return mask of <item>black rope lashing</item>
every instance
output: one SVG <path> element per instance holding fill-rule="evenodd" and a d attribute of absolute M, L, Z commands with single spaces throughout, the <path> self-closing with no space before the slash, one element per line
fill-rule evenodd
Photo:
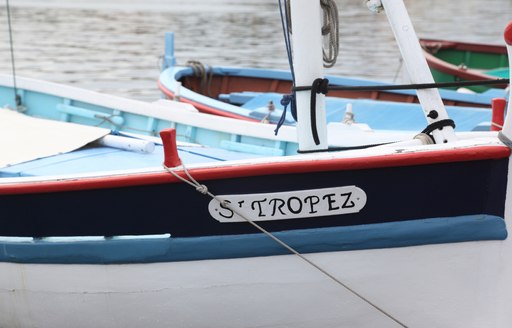
<path fill-rule="evenodd" d="M 316 121 L 316 95 L 321 93 L 325 95 L 328 91 L 328 79 L 317 78 L 313 82 L 311 87 L 310 110 L 311 125 L 312 133 L 313 138 L 316 145 L 320 144 L 317 127 Z"/>
<path fill-rule="evenodd" d="M 425 129 L 420 132 L 423 134 L 425 134 L 432 138 L 433 142 L 434 140 L 431 135 L 432 132 L 438 129 L 441 130 L 445 127 L 450 126 L 455 129 L 456 126 L 454 121 L 451 119 L 444 119 L 432 123 L 428 125 Z"/>
<path fill-rule="evenodd" d="M 431 134 L 434 130 L 438 129 L 443 130 L 441 129 L 447 126 L 451 126 L 453 128 L 457 127 L 456 126 L 454 121 L 450 119 L 444 119 L 432 123 L 427 126 L 421 133 L 427 134 Z"/>
<path fill-rule="evenodd" d="M 326 149 L 302 150 L 297 150 L 298 153 L 303 154 L 311 153 L 330 152 L 344 151 L 365 149 L 379 146 L 388 145 L 395 143 L 396 142 L 383 142 L 385 143 L 369 144 L 359 145 L 355 146 L 337 147 L 329 147 Z M 455 128 L 456 126 L 454 121 L 450 119 L 444 119 L 436 122 L 430 123 L 425 129 L 421 131 L 421 134 L 425 134 L 431 138 L 433 143 L 435 143 L 431 135 L 432 132 L 437 129 L 442 129 L 447 126 L 452 126 L 450 127 Z"/>
<path fill-rule="evenodd" d="M 383 85 L 361 86 L 354 86 L 332 85 L 328 85 L 328 90 L 353 91 L 383 91 L 398 90 L 421 89 L 441 88 L 452 87 L 477 86 L 480 85 L 500 85 L 509 84 L 509 79 L 495 79 L 491 80 L 485 80 L 465 81 L 449 82 L 429 83 L 415 84 L 393 85 Z M 310 86 L 297 86 L 292 88 L 293 91 L 307 91 L 313 88 Z"/>

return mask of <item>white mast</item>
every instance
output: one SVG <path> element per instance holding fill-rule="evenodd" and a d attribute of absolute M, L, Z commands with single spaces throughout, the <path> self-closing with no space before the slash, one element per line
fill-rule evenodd
<path fill-rule="evenodd" d="M 423 53 L 417 36 L 404 4 L 402 0 L 370 0 L 366 2 L 370 9 L 375 10 L 379 7 L 379 1 L 384 9 L 389 21 L 397 42 L 412 83 L 435 83 Z M 429 124 L 444 120 L 449 118 L 437 88 L 431 89 L 423 89 L 417 90 L 417 95 L 422 106 L 426 118 Z M 438 143 L 451 142 L 456 140 L 454 129 L 450 126 L 445 126 L 441 129 L 437 129 L 432 132 L 435 142 Z"/>
<path fill-rule="evenodd" d="M 321 30 L 321 9 L 319 0 L 291 0 L 291 14 L 293 53 L 293 60 L 295 75 L 296 86 L 311 86 L 316 78 L 324 78 L 323 71 L 322 37 Z M 314 140 L 311 111 L 311 91 L 296 91 L 297 124 L 299 151 L 307 151 L 323 149 L 328 149 L 327 139 L 325 105 L 325 96 L 322 94 L 316 94 L 316 128 L 318 140 L 318 145 Z"/>

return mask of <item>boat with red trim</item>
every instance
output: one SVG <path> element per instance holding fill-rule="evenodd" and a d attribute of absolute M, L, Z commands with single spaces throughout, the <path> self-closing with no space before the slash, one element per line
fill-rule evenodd
<path fill-rule="evenodd" d="M 156 120 L 170 108 L 144 106 L 141 110 L 154 110 L 156 119 L 145 128 L 160 130 L 161 143 L 154 138 L 126 133 L 118 140 L 103 140 L 110 132 L 84 122 L 101 119 L 119 126 L 141 103 L 95 95 L 88 100 L 68 95 L 65 101 L 52 106 L 42 97 L 31 103 L 31 93 L 11 88 L 13 97 L 1 98 L 13 108 L 0 110 L 4 124 L 0 131 L 22 124 L 28 128 L 11 129 L 16 138 L 1 137 L 9 158 L 0 171 L 0 317 L 5 326 L 67 327 L 71 321 L 78 326 L 166 327 L 172 325 L 187 327 L 421 327 L 426 325 L 440 327 L 510 327 L 512 317 L 507 305 L 512 293 L 512 242 L 508 236 L 511 218 L 512 192 L 511 175 L 512 115 L 506 117 L 501 131 L 457 132 L 435 89 L 418 90 L 427 126 L 417 137 L 395 143 L 342 151 L 329 146 L 329 136 L 323 116 L 325 95 L 305 90 L 296 93 L 298 154 L 278 157 L 183 143 L 180 138 L 186 127 Z M 322 67 L 320 51 L 307 51 L 321 40 L 321 14 L 320 2 L 308 0 L 291 1 L 295 60 L 310 63 L 307 67 L 296 65 L 296 85 L 321 85 Z M 419 70 L 409 72 L 414 81 L 430 83 L 432 79 L 403 2 L 395 0 L 368 1 L 371 10 L 385 10 L 406 62 Z M 54 113 L 55 118 L 47 123 L 29 114 L 40 112 Z M 21 145 L 28 148 L 33 141 L 32 159 L 19 158 Z M 85 123 L 77 126 L 55 121 L 68 115 Z M 46 97 L 71 90 L 51 85 Z M 506 42 L 512 46 L 512 23 L 505 31 Z M 106 116 L 103 107 L 116 108 L 122 103 L 121 109 Z M 76 135 L 90 139 L 75 142 Z"/>
<path fill-rule="evenodd" d="M 290 71 L 255 68 L 205 66 L 196 62 L 181 66 L 169 66 L 161 72 L 158 83 L 159 87 L 166 99 L 174 100 L 192 105 L 200 111 L 205 113 L 238 119 L 276 124 L 283 118 L 284 125 L 295 125 L 296 121 L 286 100 L 292 89 L 291 75 Z M 354 78 L 327 75 L 330 85 L 351 87 L 368 86 L 372 91 L 342 90 L 330 90 L 326 102 L 326 118 L 329 123 L 350 120 L 367 125 L 376 130 L 401 129 L 422 125 L 424 120 L 415 90 L 379 91 L 379 87 L 386 86 L 386 83 Z M 478 111 L 477 107 L 491 109 L 492 99 L 507 96 L 504 90 L 492 89 L 483 94 L 470 94 L 447 90 L 440 90 L 442 97 L 450 116 L 457 120 L 465 121 L 469 124 L 460 126 L 460 131 L 469 131 L 479 124 L 470 119 L 472 111 Z M 406 119 L 409 123 L 404 125 L 402 119 Z"/>
<path fill-rule="evenodd" d="M 498 78 L 508 78 L 509 74 L 507 50 L 505 46 L 492 44 L 434 39 L 421 38 L 420 43 L 424 51 L 425 56 L 433 75 L 435 81 L 440 82 L 466 81 L 483 80 L 494 80 Z M 477 92 L 484 92 L 489 89 L 489 86 L 472 86 L 467 88 Z M 510 84 L 508 83 L 494 85 L 493 87 L 500 88 L 506 88 Z"/>

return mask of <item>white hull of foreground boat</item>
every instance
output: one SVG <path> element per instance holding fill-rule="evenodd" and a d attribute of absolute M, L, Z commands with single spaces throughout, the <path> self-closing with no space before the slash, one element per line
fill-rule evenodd
<path fill-rule="evenodd" d="M 68 327 L 71 323 L 75 327 L 205 327 L 206 322 L 208 327 L 398 327 L 398 324 L 293 255 L 250 258 L 164 263 L 112 265 L 57 265 L 0 263 L 0 315 L 2 327 Z M 511 327 L 512 313 L 502 306 L 511 304 L 512 286 L 502 279 L 512 274 L 510 263 L 511 241 L 507 239 L 503 241 L 472 242 L 399 248 L 310 254 L 306 256 L 408 327 Z M 507 213 L 512 211 L 508 200 Z M 510 214 L 505 220 L 510 225 Z"/>
<path fill-rule="evenodd" d="M 268 158 L 190 164 L 189 171 L 182 167 L 176 143 L 176 129 L 162 132 L 166 171 L 99 174 L 5 178 L 0 185 L 0 243 L 0 325 L 8 327 L 289 327 L 418 327 L 511 328 L 512 283 L 512 244 L 507 232 L 512 218 L 510 150 L 494 136 L 456 141 L 443 121 L 430 121 L 436 145 L 395 145 L 350 152 L 304 154 L 276 160 Z M 510 115 L 499 138 L 510 141 Z M 445 117 L 441 107 L 428 112 L 430 118 Z M 292 249 L 305 255 L 281 255 Z M 506 41 L 512 45 L 512 24 Z M 397 9 L 393 17 L 407 16 Z M 388 10 L 394 3 L 382 0 Z"/>

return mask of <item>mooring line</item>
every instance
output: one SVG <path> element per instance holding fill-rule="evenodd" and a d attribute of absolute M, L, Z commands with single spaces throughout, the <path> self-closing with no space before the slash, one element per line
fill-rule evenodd
<path fill-rule="evenodd" d="M 231 210 L 257 229 L 269 237 L 277 243 L 319 271 L 333 281 L 384 315 L 402 327 L 408 328 L 406 325 L 377 305 L 328 272 L 317 264 L 300 253 L 292 247 L 256 223 L 251 219 L 247 217 L 236 209 L 232 207 L 230 203 L 220 198 L 209 191 L 206 185 L 199 183 L 189 172 L 183 162 L 181 166 L 188 179 L 182 177 L 177 173 L 175 172 L 176 168 L 172 169 L 163 164 L 164 169 L 178 179 L 190 185 L 202 194 L 207 195 L 216 200 L 226 208 Z"/>

